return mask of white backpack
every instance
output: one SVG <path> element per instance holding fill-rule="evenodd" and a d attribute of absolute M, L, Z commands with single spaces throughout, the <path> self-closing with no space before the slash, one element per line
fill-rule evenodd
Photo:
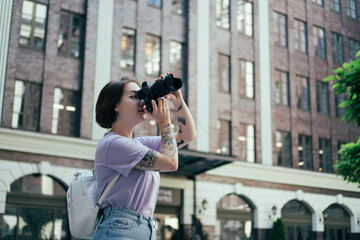
<path fill-rule="evenodd" d="M 117 174 L 112 180 L 106 188 L 100 197 L 98 201 L 98 187 L 94 171 L 80 170 L 74 174 L 75 178 L 71 183 L 69 188 L 67 191 L 67 199 L 68 217 L 69 221 L 70 231 L 73 236 L 77 238 L 87 239 L 91 239 L 98 221 L 98 212 L 101 206 L 103 201 L 106 197 L 110 190 L 118 179 L 120 178 L 121 174 Z"/>

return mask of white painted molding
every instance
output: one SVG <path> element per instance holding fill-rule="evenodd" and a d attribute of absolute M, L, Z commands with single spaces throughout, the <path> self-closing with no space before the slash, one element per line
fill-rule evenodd
<path fill-rule="evenodd" d="M 197 0 L 197 5 L 197 71 L 196 75 L 197 91 L 196 97 L 197 101 L 197 112 L 196 116 L 197 136 L 196 144 L 197 150 L 203 152 L 209 152 L 210 144 L 210 95 L 209 97 L 210 89 L 210 1 Z"/>
<path fill-rule="evenodd" d="M 272 165 L 272 122 L 271 99 L 271 86 L 270 55 L 270 43 L 269 8 L 269 0 L 263 0 L 258 4 L 259 22 L 259 62 L 260 84 L 260 107 L 261 129 L 261 151 L 262 163 L 265 165 Z"/>
<path fill-rule="evenodd" d="M 4 1 L 0 1 L 0 57 L 0 121 L 2 118 L 2 113 L 4 94 L 5 82 L 6 78 L 7 60 L 8 55 L 9 43 L 11 24 L 11 19 L 13 3 L 13 0 L 8 0 Z M 0 122 L 0 127 L 1 125 L 1 120 Z"/>
<path fill-rule="evenodd" d="M 100 140 L 103 136 L 106 130 L 105 130 L 98 125 L 95 120 L 95 108 L 97 99 L 99 94 L 101 90 L 111 79 L 111 70 L 112 50 L 113 32 L 114 10 L 114 0 L 109 0 L 105 1 L 98 1 L 98 22 L 97 29 L 96 50 L 95 71 L 94 94 L 93 110 L 92 133 L 92 140 Z"/>
<path fill-rule="evenodd" d="M 98 142 L 97 141 L 61 136 L 41 133 L 10 129 L 4 128 L 0 128 L 0 149 L 12 151 L 47 155 L 52 156 L 87 160 L 94 161 L 96 147 Z"/>
<path fill-rule="evenodd" d="M 75 168 L 51 165 L 50 163 L 45 161 L 38 163 L 31 163 L 14 161 L 4 160 L 0 159 L 0 214 L 4 214 L 5 210 L 6 196 L 7 192 L 10 188 L 11 184 L 18 179 L 30 174 L 38 174 L 47 175 L 55 178 L 61 181 L 67 186 L 69 186 L 71 181 L 74 179 L 74 173 L 80 169 Z"/>
<path fill-rule="evenodd" d="M 348 183 L 342 180 L 340 176 L 336 176 L 335 174 L 331 174 L 295 169 L 273 166 L 269 166 L 261 164 L 242 162 L 238 161 L 217 168 L 209 171 L 206 174 L 224 177 L 229 177 L 259 181 L 270 182 L 275 183 L 317 188 L 338 190 L 356 192 L 360 193 L 357 185 L 353 183 Z"/>

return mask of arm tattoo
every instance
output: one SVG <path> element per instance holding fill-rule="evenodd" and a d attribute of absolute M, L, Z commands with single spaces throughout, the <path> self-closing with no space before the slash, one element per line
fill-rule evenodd
<path fill-rule="evenodd" d="M 177 110 L 178 113 L 182 108 L 182 104 L 180 104 Z"/>
<path fill-rule="evenodd" d="M 152 168 L 154 167 L 157 160 L 156 151 L 149 149 L 149 150 L 143 158 L 135 167 L 137 169 L 148 170 L 146 169 Z"/>
<path fill-rule="evenodd" d="M 171 158 L 175 157 L 176 153 L 176 142 L 173 130 L 172 129 L 170 124 L 165 124 L 167 125 L 164 125 L 162 132 L 161 130 L 162 147 L 161 147 L 165 154 L 169 156 Z"/>
<path fill-rule="evenodd" d="M 177 117 L 177 121 L 185 126 L 186 125 L 186 121 L 184 117 L 178 116 Z"/>

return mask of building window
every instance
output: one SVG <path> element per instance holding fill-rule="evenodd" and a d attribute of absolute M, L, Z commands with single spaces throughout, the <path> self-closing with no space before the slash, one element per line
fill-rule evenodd
<path fill-rule="evenodd" d="M 282 13 L 273 12 L 273 16 L 275 25 L 274 31 L 275 31 L 274 37 L 275 35 L 275 43 L 280 46 L 287 47 L 287 19 L 286 15 L 280 14 Z"/>
<path fill-rule="evenodd" d="M 299 164 L 298 164 L 300 169 L 311 170 L 313 169 L 313 165 L 312 146 L 312 141 L 310 136 L 299 135 L 298 138 L 298 148 L 299 160 Z"/>
<path fill-rule="evenodd" d="M 177 14 L 182 15 L 184 14 L 184 0 L 172 0 L 172 12 Z"/>
<path fill-rule="evenodd" d="M 176 77 L 182 77 L 182 44 L 178 42 L 174 41 L 170 41 L 170 49 L 169 58 L 170 72 Z"/>
<path fill-rule="evenodd" d="M 320 81 L 316 81 L 316 85 L 317 105 L 317 112 L 320 113 L 327 115 L 329 115 L 329 94 L 328 83 Z"/>
<path fill-rule="evenodd" d="M 282 208 L 281 213 L 282 219 L 284 224 L 286 239 L 299 240 L 303 240 L 312 239 L 312 224 L 311 213 L 309 209 L 302 203 L 296 200 L 291 200 Z"/>
<path fill-rule="evenodd" d="M 218 120 L 217 126 L 218 128 L 219 134 L 218 143 L 218 147 L 216 151 L 216 153 L 221 154 L 231 155 L 231 123 L 230 121 L 222 120 Z"/>
<path fill-rule="evenodd" d="M 319 5 L 319 6 L 323 6 L 323 0 L 312 0 L 313 3 Z"/>
<path fill-rule="evenodd" d="M 307 30 L 306 23 L 302 21 L 294 19 L 294 31 L 295 29 L 294 35 L 295 49 L 306 54 L 307 52 Z"/>
<path fill-rule="evenodd" d="M 64 11 L 61 11 L 60 22 L 60 26 L 58 38 L 58 52 L 64 55 L 79 58 L 81 53 L 82 40 L 83 36 L 82 37 L 83 32 L 84 18 L 80 15 Z"/>
<path fill-rule="evenodd" d="M 244 96 L 250 98 L 254 98 L 254 67 L 252 62 L 244 60 L 240 60 L 240 66 L 239 71 L 240 69 L 239 78 L 239 88 L 240 96 Z"/>
<path fill-rule="evenodd" d="M 161 58 L 160 49 L 161 51 L 160 42 L 160 37 L 153 36 L 151 35 L 147 35 L 146 37 L 145 50 L 145 68 L 146 74 L 158 76 L 160 75 L 160 63 Z"/>
<path fill-rule="evenodd" d="M 340 5 L 340 0 L 330 0 L 330 9 L 335 12 L 340 13 L 341 8 Z"/>
<path fill-rule="evenodd" d="M 215 233 L 214 240 L 242 239 L 247 240 L 254 239 L 253 211 L 252 206 L 242 198 L 234 194 L 230 194 L 223 197 L 217 204 L 217 219 L 215 227 Z"/>
<path fill-rule="evenodd" d="M 287 107 L 289 104 L 289 100 L 288 102 L 289 97 L 288 90 L 288 74 L 289 73 L 277 70 L 276 69 L 275 76 L 275 100 L 276 104 L 286 105 Z"/>
<path fill-rule="evenodd" d="M 277 156 L 278 166 L 291 167 L 292 167 L 292 153 L 291 136 L 290 132 L 286 132 L 276 131 L 276 150 Z"/>
<path fill-rule="evenodd" d="M 239 145 L 240 152 L 239 156 L 240 160 L 250 162 L 255 162 L 255 127 L 254 125 L 240 124 L 239 129 L 239 136 L 238 138 L 239 142 L 238 147 Z"/>
<path fill-rule="evenodd" d="M 333 62 L 340 65 L 344 62 L 343 44 L 343 39 L 342 35 L 336 33 L 332 33 L 332 46 L 333 58 Z"/>
<path fill-rule="evenodd" d="M 45 38 L 47 15 L 47 6 L 42 4 L 37 3 L 30 1 L 24 0 L 22 7 L 22 17 L 20 31 L 19 44 L 25 46 L 35 49 L 43 49 L 45 44 Z"/>
<path fill-rule="evenodd" d="M 5 214 L 0 215 L 2 229 L 0 233 L 0 239 L 71 239 L 66 208 L 67 207 L 66 198 L 66 189 L 58 182 L 47 176 L 41 175 L 28 175 L 13 182 L 10 187 L 10 192 L 7 192 Z"/>
<path fill-rule="evenodd" d="M 237 3 L 237 25 L 238 31 L 248 36 L 253 36 L 253 6 L 252 2 L 250 2 L 243 0 L 238 0 Z"/>
<path fill-rule="evenodd" d="M 319 171 L 323 172 L 332 173 L 333 171 L 333 167 L 331 149 L 331 144 L 330 140 L 319 138 Z"/>
<path fill-rule="evenodd" d="M 161 8 L 162 2 L 161 0 L 147 0 L 149 6 L 150 5 L 154 6 L 160 8 Z"/>
<path fill-rule="evenodd" d="M 351 18 L 356 19 L 356 0 L 346 0 L 346 15 Z"/>
<path fill-rule="evenodd" d="M 230 57 L 222 54 L 218 54 L 218 58 L 219 64 L 218 70 L 219 88 L 222 92 L 230 93 L 231 89 L 230 82 L 231 84 L 230 75 Z"/>
<path fill-rule="evenodd" d="M 297 96 L 298 102 L 297 104 L 298 108 L 308 111 L 310 111 L 310 104 L 309 87 L 309 83 L 308 78 L 299 76 L 296 76 L 297 88 Z"/>
<path fill-rule="evenodd" d="M 15 128 L 34 131 L 38 131 L 40 110 L 41 88 L 40 84 L 22 81 L 16 80 L 15 82 L 14 99 L 13 103 L 12 122 L 11 127 Z"/>
<path fill-rule="evenodd" d="M 323 238 L 324 240 L 333 239 L 351 239 L 351 230 L 350 215 L 346 211 L 344 208 L 337 204 L 333 204 L 327 208 L 323 213 L 324 219 L 324 227 Z"/>
<path fill-rule="evenodd" d="M 135 51 L 136 33 L 134 29 L 127 28 L 123 28 L 122 31 L 121 50 L 121 54 L 120 67 L 127 70 L 134 71 L 135 65 Z"/>
<path fill-rule="evenodd" d="M 322 28 L 314 26 L 313 29 L 313 40 L 315 47 L 315 56 L 325 60 L 326 58 L 326 43 L 325 32 Z"/>
<path fill-rule="evenodd" d="M 340 118 L 341 118 L 345 117 L 346 113 L 346 108 L 342 107 L 339 107 L 339 103 L 340 104 L 345 101 L 347 101 L 347 98 L 345 93 L 340 93 L 342 94 L 335 94 L 335 98 L 336 112 L 336 116 Z"/>
<path fill-rule="evenodd" d="M 349 60 L 351 61 L 355 61 L 353 60 L 357 59 L 356 55 L 359 50 L 360 50 L 360 46 L 359 41 L 354 40 L 349 38 Z"/>
<path fill-rule="evenodd" d="M 217 26 L 221 27 L 225 29 L 229 29 L 230 27 L 230 1 L 228 0 L 216 0 L 216 22 Z"/>
<path fill-rule="evenodd" d="M 81 94 L 78 92 L 63 89 L 59 88 L 55 88 L 54 91 L 53 114 L 52 115 L 52 124 L 51 133 L 56 134 L 77 137 L 79 136 L 80 128 L 80 112 Z"/>

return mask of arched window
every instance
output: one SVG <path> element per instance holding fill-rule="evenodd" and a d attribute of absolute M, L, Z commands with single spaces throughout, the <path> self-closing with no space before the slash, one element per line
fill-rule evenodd
<path fill-rule="evenodd" d="M 350 215 L 340 206 L 336 204 L 334 204 L 330 206 L 323 212 L 324 218 L 324 224 L 325 226 L 323 238 L 325 240 L 330 240 L 334 239 L 339 240 L 350 240 Z"/>
<path fill-rule="evenodd" d="M 28 175 L 12 183 L 7 193 L 5 214 L 0 216 L 0 239 L 68 239 L 70 238 L 66 208 L 66 190 L 61 184 L 48 176 L 36 175 Z"/>
<path fill-rule="evenodd" d="M 286 237 L 287 240 L 312 240 L 312 226 L 311 213 L 309 209 L 305 205 L 298 201 L 292 200 L 285 205 L 282 210 L 282 219 L 285 227 Z"/>
<path fill-rule="evenodd" d="M 226 240 L 230 239 L 237 240 L 253 240 L 253 210 L 251 206 L 247 201 L 240 197 L 234 194 L 231 194 L 224 197 L 218 202 L 217 207 L 217 222 L 215 228 L 215 240 Z"/>

